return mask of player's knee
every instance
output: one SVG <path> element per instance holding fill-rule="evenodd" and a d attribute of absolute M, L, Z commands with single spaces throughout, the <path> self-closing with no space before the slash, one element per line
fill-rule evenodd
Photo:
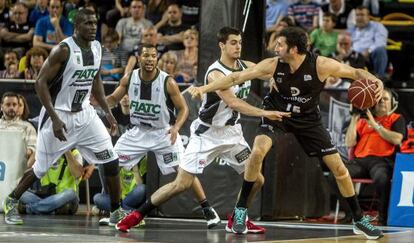
<path fill-rule="evenodd" d="M 266 151 L 262 148 L 258 147 L 254 147 L 251 153 L 250 160 L 249 162 L 252 164 L 261 164 L 264 158 Z"/>
<path fill-rule="evenodd" d="M 119 174 L 119 163 L 118 159 L 111 161 L 107 163 L 103 164 L 104 175 L 109 177 L 116 176 Z"/>
<path fill-rule="evenodd" d="M 189 177 L 187 176 L 180 178 L 176 178 L 173 183 L 174 183 L 174 190 L 177 192 L 181 192 L 189 189 L 192 185 L 194 181 L 194 176 Z"/>
<path fill-rule="evenodd" d="M 349 176 L 349 174 L 348 170 L 342 162 L 339 166 L 335 167 L 335 168 L 332 172 L 336 179 L 343 179 Z"/>
<path fill-rule="evenodd" d="M 264 184 L 265 180 L 264 176 L 260 173 L 257 178 L 256 182 L 258 186 L 262 187 Z"/>

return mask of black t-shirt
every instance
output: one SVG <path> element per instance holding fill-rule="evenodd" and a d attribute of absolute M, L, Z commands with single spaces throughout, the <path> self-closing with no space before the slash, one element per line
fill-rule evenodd
<path fill-rule="evenodd" d="M 182 24 L 179 26 L 174 26 L 166 25 L 161 27 L 158 31 L 160 33 L 164 36 L 167 35 L 174 35 L 186 30 L 190 28 L 190 26 Z M 184 49 L 184 45 L 181 43 L 174 43 L 166 46 L 170 50 L 180 50 Z"/>
<path fill-rule="evenodd" d="M 184 24 L 192 26 L 192 25 L 196 25 L 199 23 L 200 9 L 200 0 L 176 0 L 175 2 L 181 7 L 182 13 L 182 20 Z"/>
<path fill-rule="evenodd" d="M 13 22 L 11 22 L 5 27 L 7 28 L 9 32 L 23 34 L 28 33 L 32 27 L 28 22 L 22 25 L 18 25 Z M 14 48 L 23 47 L 27 50 L 31 47 L 32 43 L 32 41 L 28 41 L 23 43 L 13 42 L 4 42 L 3 44 L 4 46 Z"/>
<path fill-rule="evenodd" d="M 4 8 L 2 12 L 0 14 L 0 29 L 1 27 L 5 27 L 9 24 L 10 18 L 9 10 L 8 8 Z"/>
<path fill-rule="evenodd" d="M 352 10 L 352 6 L 349 5 L 344 2 L 345 6 L 344 12 L 336 16 L 337 18 L 335 28 L 340 29 L 346 29 L 347 27 L 347 21 L 349 14 Z M 322 10 L 325 14 L 325 12 L 329 12 L 329 4 L 327 4 L 321 7 Z"/>

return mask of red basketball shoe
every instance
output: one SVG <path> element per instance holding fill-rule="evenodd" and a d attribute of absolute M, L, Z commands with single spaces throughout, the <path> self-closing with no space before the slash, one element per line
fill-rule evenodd
<path fill-rule="evenodd" d="M 130 228 L 134 227 L 134 226 L 139 224 L 144 218 L 144 214 L 143 216 L 140 212 L 134 210 L 117 223 L 115 227 L 118 231 L 125 232 L 129 232 Z"/>
<path fill-rule="evenodd" d="M 247 233 L 254 234 L 264 234 L 266 230 L 266 229 L 260 226 L 255 225 L 249 218 L 247 218 L 246 225 L 247 229 L 248 229 Z M 226 232 L 231 233 L 232 233 L 233 218 L 231 214 L 228 214 L 227 217 L 228 222 L 225 228 Z"/>

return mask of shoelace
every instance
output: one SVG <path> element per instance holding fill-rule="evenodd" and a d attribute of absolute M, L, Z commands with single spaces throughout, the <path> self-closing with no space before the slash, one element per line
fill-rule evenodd
<path fill-rule="evenodd" d="M 244 212 L 242 210 L 238 209 L 235 210 L 235 214 L 234 216 L 236 224 L 244 224 L 245 217 L 244 216 Z"/>
<path fill-rule="evenodd" d="M 370 222 L 370 218 L 369 218 L 365 216 L 360 220 L 362 221 L 360 221 L 363 226 L 367 228 L 369 228 L 367 229 L 371 231 L 375 230 L 375 227 L 371 224 L 370 224 L 369 220 Z"/>

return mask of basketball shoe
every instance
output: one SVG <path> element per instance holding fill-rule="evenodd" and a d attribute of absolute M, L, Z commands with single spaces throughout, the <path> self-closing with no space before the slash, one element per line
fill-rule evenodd
<path fill-rule="evenodd" d="M 383 237 L 383 232 L 379 229 L 371 224 L 370 221 L 370 217 L 368 216 L 364 216 L 358 221 L 354 222 L 353 231 L 356 234 L 361 234 L 365 235 L 366 238 L 372 240 L 378 239 L 382 237 Z"/>
<path fill-rule="evenodd" d="M 134 210 L 117 223 L 115 227 L 118 231 L 125 232 L 129 232 L 130 228 L 134 227 L 134 226 L 139 224 L 144 218 L 144 214 L 143 216 L 140 212 Z"/>
<path fill-rule="evenodd" d="M 203 212 L 203 214 L 207 222 L 208 229 L 210 229 L 220 224 L 221 222 L 220 218 L 215 210 L 211 207 L 207 207 L 202 210 Z"/>

